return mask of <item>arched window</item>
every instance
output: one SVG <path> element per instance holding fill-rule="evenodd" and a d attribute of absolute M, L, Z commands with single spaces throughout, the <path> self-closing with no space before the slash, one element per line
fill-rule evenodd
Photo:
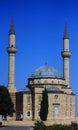
<path fill-rule="evenodd" d="M 38 111 L 38 117 L 40 117 L 40 111 Z"/>
<path fill-rule="evenodd" d="M 67 113 L 65 113 L 68 118 L 68 111 L 65 112 Z"/>
<path fill-rule="evenodd" d="M 59 104 L 54 104 L 54 116 L 58 116 L 59 114 Z"/>
<path fill-rule="evenodd" d="M 40 105 L 41 103 L 41 99 L 42 99 L 40 95 L 39 94 L 38 101 Z"/>
<path fill-rule="evenodd" d="M 28 95 L 27 99 L 27 103 L 30 104 L 30 96 Z"/>
<path fill-rule="evenodd" d="M 29 109 L 26 113 L 27 118 L 28 117 L 31 117 L 31 111 Z"/>

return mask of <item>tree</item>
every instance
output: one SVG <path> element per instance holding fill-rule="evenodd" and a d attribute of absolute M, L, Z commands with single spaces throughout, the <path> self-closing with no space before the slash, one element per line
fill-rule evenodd
<path fill-rule="evenodd" d="M 42 94 L 41 109 L 40 110 L 40 117 L 42 121 L 46 121 L 47 120 L 48 110 L 48 96 L 46 88 L 45 89 Z"/>
<path fill-rule="evenodd" d="M 7 115 L 12 116 L 14 111 L 14 106 L 11 99 L 10 95 L 7 88 L 3 86 L 0 86 L 0 115 L 5 115 L 3 116 L 7 117 Z"/>

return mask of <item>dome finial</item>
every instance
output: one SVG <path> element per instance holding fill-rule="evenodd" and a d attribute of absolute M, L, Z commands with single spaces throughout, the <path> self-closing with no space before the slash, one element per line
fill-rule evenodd
<path fill-rule="evenodd" d="M 47 60 L 45 63 L 45 66 L 49 65 L 48 64 Z"/>
<path fill-rule="evenodd" d="M 65 22 L 64 33 L 63 39 L 69 39 L 68 30 L 67 26 L 67 22 Z"/>

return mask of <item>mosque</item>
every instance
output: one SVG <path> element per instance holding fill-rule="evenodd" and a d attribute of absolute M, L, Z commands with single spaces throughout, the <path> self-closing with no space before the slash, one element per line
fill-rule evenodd
<path fill-rule="evenodd" d="M 9 34 L 9 44 L 7 48 L 8 58 L 8 86 L 7 86 L 11 96 L 12 100 L 13 101 L 16 113 L 14 115 L 14 120 L 31 121 L 35 121 L 40 119 L 40 110 L 42 97 L 42 93 L 46 87 L 48 94 L 48 99 L 49 107 L 48 112 L 47 121 L 52 123 L 53 124 L 58 124 L 56 123 L 63 124 L 69 124 L 73 121 L 74 121 L 76 117 L 75 112 L 75 95 L 72 91 L 69 82 L 69 59 L 71 55 L 71 53 L 69 49 L 69 39 L 67 26 L 65 24 L 63 39 L 63 49 L 61 53 L 61 55 L 63 59 L 63 76 L 61 76 L 59 72 L 55 69 L 47 64 L 44 65 L 35 70 L 28 79 L 28 83 L 26 89 L 23 91 L 18 92 L 17 93 L 14 79 L 15 77 L 15 56 L 16 52 L 15 39 L 16 34 L 15 36 L 14 24 L 12 20 L 11 23 Z"/>

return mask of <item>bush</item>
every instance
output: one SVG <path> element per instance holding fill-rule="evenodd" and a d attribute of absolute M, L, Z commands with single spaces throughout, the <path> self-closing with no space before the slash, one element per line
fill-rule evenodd
<path fill-rule="evenodd" d="M 34 125 L 33 130 L 78 130 L 78 125 L 75 123 L 70 124 L 72 125 L 63 125 L 59 124 L 59 125 L 45 126 L 45 125 L 42 121 L 38 121 L 35 123 L 35 127 Z"/>
<path fill-rule="evenodd" d="M 78 126 L 77 123 L 73 122 L 72 122 L 71 126 L 72 130 L 78 130 Z"/>
<path fill-rule="evenodd" d="M 0 122 L 0 127 L 2 124 L 2 122 Z"/>
<path fill-rule="evenodd" d="M 35 124 L 35 127 L 34 125 L 33 130 L 46 130 L 46 128 L 45 124 L 41 121 L 37 121 Z"/>
<path fill-rule="evenodd" d="M 78 130 L 78 128 L 77 124 L 72 126 L 70 125 L 58 125 L 48 126 L 47 125 L 46 130 Z"/>

